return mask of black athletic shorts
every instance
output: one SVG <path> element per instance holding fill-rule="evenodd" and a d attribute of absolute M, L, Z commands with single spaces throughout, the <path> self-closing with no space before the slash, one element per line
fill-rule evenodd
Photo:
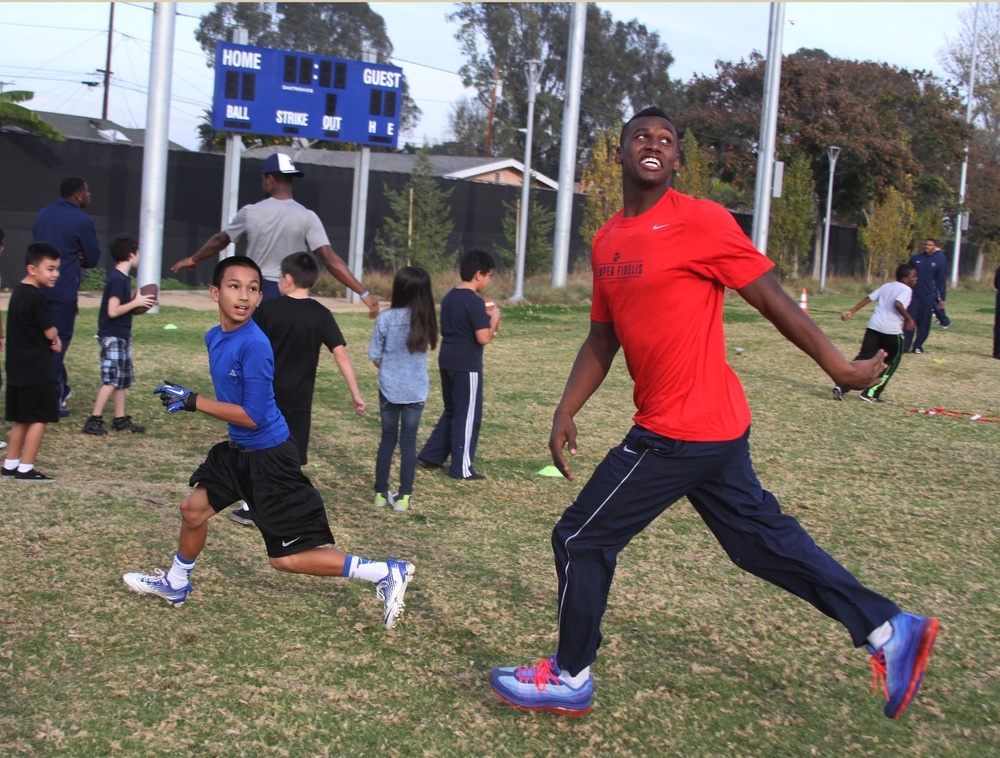
<path fill-rule="evenodd" d="M 200 485 L 206 489 L 209 502 L 217 513 L 240 499 L 245 500 L 253 513 L 254 521 L 264 539 L 268 555 L 273 558 L 295 554 L 323 545 L 334 543 L 322 497 L 300 470 L 298 449 L 290 437 L 280 445 L 262 450 L 249 450 L 230 441 L 220 442 L 211 449 L 205 461 L 190 478 L 190 486 Z"/>
<path fill-rule="evenodd" d="M 56 423 L 59 419 L 58 415 L 60 390 L 57 382 L 53 381 L 45 383 L 22 386 L 12 386 L 8 384 L 6 390 L 6 421 L 14 423 Z"/>

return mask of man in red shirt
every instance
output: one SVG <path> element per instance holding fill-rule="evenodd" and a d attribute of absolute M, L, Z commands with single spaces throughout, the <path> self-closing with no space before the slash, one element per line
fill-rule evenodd
<path fill-rule="evenodd" d="M 760 486 L 749 456 L 750 411 L 740 382 L 726 362 L 721 308 L 726 287 L 734 289 L 822 368 L 838 386 L 865 389 L 876 384 L 887 366 L 882 349 L 871 360 L 848 362 L 770 274 L 772 263 L 754 248 L 728 211 L 714 202 L 687 197 L 669 188 L 671 175 L 678 167 L 677 129 L 659 108 L 646 108 L 624 125 L 614 160 L 621 165 L 624 207 L 595 236 L 592 254 L 594 288 L 590 332 L 578 354 L 553 421 L 549 447 L 557 469 L 573 480 L 562 449 L 577 453 L 574 417 L 603 381 L 620 348 L 634 382 L 635 424 L 622 443 L 607 455 L 551 534 L 559 583 L 559 639 L 556 655 L 529 666 L 496 668 L 490 672 L 491 688 L 516 708 L 580 716 L 589 711 L 594 684 L 590 669 L 601 641 L 600 626 L 619 552 L 665 509 L 685 495 L 736 565 L 801 597 L 848 628 L 855 646 L 868 645 L 887 697 L 885 715 L 898 718 L 916 693 L 938 628 L 938 621 L 903 612 L 891 601 L 866 588 L 816 544 L 795 519 L 782 513 L 775 497 Z"/>

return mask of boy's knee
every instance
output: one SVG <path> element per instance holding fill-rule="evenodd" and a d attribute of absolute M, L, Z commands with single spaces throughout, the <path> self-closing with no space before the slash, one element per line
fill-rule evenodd
<path fill-rule="evenodd" d="M 180 510 L 182 518 L 187 525 L 193 527 L 202 526 L 209 518 L 216 513 L 208 501 L 207 495 L 202 488 L 197 488 L 183 500 L 180 506 Z"/>
<path fill-rule="evenodd" d="M 269 560 L 272 567 L 273 568 L 279 571 L 294 573 L 293 564 L 293 556 L 284 556 L 282 557 L 270 557 Z"/>

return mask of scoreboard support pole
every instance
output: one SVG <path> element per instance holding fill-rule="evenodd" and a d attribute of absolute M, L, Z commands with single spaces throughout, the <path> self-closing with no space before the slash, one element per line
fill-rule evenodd
<path fill-rule="evenodd" d="M 226 140 L 224 178 L 220 229 L 226 230 L 238 210 L 238 198 L 241 162 L 241 156 L 243 149 L 242 136 L 237 132 L 227 132 Z M 247 45 L 249 41 L 247 28 L 235 27 L 231 34 L 231 41 L 236 44 Z M 219 253 L 219 260 L 235 255 L 235 245 L 231 243 Z"/>

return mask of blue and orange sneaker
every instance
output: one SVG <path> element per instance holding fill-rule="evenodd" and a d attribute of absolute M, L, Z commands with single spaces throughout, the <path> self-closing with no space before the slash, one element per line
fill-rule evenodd
<path fill-rule="evenodd" d="M 590 710 L 593 691 L 593 675 L 588 676 L 587 680 L 576 689 L 560 679 L 556 656 L 531 666 L 493 668 L 490 672 L 490 683 L 493 690 L 499 697 L 514 707 L 526 711 L 544 710 L 563 715 L 578 717 L 585 715 Z"/>
<path fill-rule="evenodd" d="M 872 654 L 869 661 L 873 674 L 873 691 L 877 692 L 880 682 L 886 698 L 885 715 L 889 718 L 900 718 L 920 687 L 923 674 L 939 628 L 939 621 L 935 618 L 927 618 L 908 613 L 900 613 L 889 620 L 894 632 L 889 641 L 878 650 L 868 646 Z"/>

